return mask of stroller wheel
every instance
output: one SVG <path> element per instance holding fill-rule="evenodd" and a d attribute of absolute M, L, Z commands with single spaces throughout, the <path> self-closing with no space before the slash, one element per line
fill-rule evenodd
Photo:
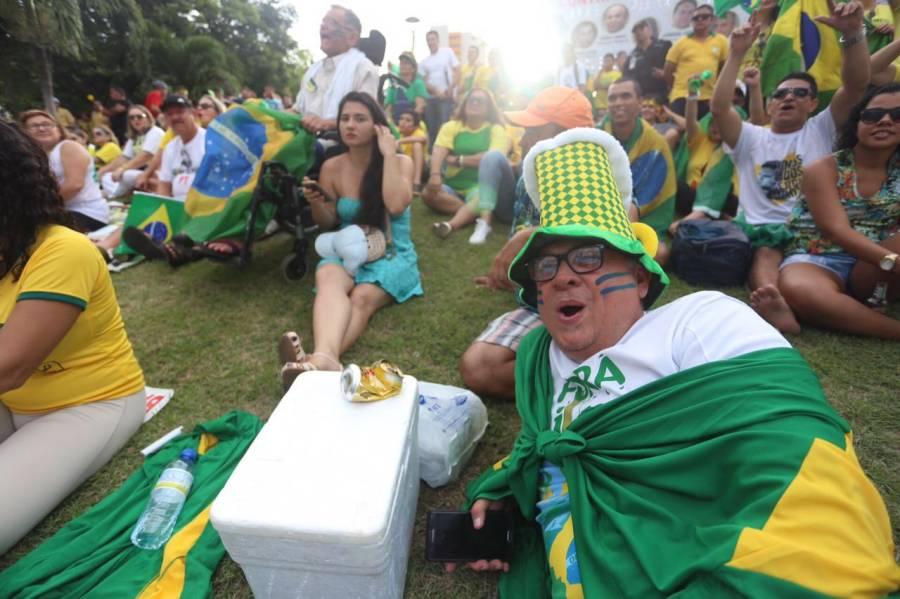
<path fill-rule="evenodd" d="M 292 282 L 301 280 L 305 275 L 307 271 L 307 267 L 306 262 L 303 256 L 299 256 L 295 253 L 291 253 L 284 258 L 281 262 L 281 272 L 285 279 Z"/>

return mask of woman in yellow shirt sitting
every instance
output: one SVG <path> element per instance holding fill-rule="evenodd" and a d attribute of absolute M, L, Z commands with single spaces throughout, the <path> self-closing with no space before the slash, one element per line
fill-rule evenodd
<path fill-rule="evenodd" d="M 65 226 L 70 221 L 44 151 L 17 126 L 0 120 L 0 189 L 4 190 L 4 200 L 0 204 L 0 480 L 6 481 L 0 488 L 0 556 L 45 517 L 56 505 L 115 455 L 141 425 L 145 409 L 144 378 L 125 331 L 111 280 L 102 256 L 85 236 Z"/>
<path fill-rule="evenodd" d="M 116 140 L 115 136 L 111 129 L 105 125 L 97 125 L 93 127 L 92 136 L 95 149 L 93 153 L 95 164 L 98 169 L 107 165 L 122 154 L 122 150 Z"/>

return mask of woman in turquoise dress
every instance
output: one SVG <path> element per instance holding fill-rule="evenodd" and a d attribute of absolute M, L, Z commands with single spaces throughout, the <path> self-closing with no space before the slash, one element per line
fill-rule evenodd
<path fill-rule="evenodd" d="M 279 352 L 283 362 L 282 378 L 287 387 L 300 372 L 311 370 L 340 370 L 340 356 L 354 344 L 375 312 L 393 302 L 400 303 L 423 294 L 415 249 L 410 237 L 410 205 L 413 195 L 413 164 L 410 158 L 397 152 L 397 145 L 383 113 L 373 98 L 366 93 L 352 92 L 343 97 L 339 107 L 338 128 L 341 141 L 347 151 L 326 161 L 321 169 L 318 185 L 304 179 L 304 193 L 311 207 L 313 218 L 323 232 L 355 224 L 380 228 L 391 239 L 384 257 L 364 264 L 352 278 L 338 258 L 322 259 L 316 270 L 316 295 L 313 307 L 314 352 L 307 354 L 302 349 L 299 335 L 290 331 L 282 336 Z"/>

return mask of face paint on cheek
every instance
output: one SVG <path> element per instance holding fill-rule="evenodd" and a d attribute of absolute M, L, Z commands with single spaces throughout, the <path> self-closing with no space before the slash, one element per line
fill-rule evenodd
<path fill-rule="evenodd" d="M 599 286 L 610 280 L 623 277 L 630 276 L 631 272 L 616 272 L 603 275 L 595 279 L 595 285 Z M 615 292 L 628 289 L 636 288 L 636 283 L 627 283 L 627 284 L 608 286 L 604 288 L 600 289 L 600 295 L 606 295 Z"/>
<path fill-rule="evenodd" d="M 543 299 L 543 294 L 542 290 L 538 290 L 537 293 L 537 305 L 543 305 L 544 303 L 542 297 Z"/>

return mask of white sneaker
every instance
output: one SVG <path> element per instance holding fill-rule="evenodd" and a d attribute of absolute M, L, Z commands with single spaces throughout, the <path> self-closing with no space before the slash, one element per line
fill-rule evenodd
<path fill-rule="evenodd" d="M 481 218 L 477 218 L 475 224 L 475 229 L 469 239 L 469 244 L 478 245 L 485 243 L 487 236 L 491 233 L 492 229 L 491 225 Z"/>

